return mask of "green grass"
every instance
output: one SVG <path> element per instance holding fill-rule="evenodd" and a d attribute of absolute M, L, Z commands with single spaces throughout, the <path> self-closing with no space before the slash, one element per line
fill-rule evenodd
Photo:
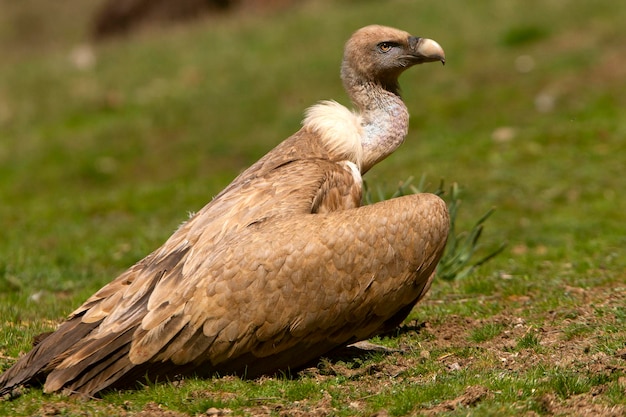
<path fill-rule="evenodd" d="M 528 332 L 522 336 L 517 342 L 517 349 L 536 349 L 540 347 L 540 338 L 533 332 Z"/>
<path fill-rule="evenodd" d="M 437 411 L 444 415 L 572 414 L 586 410 L 600 416 L 604 407 L 625 410 L 624 390 L 626 334 L 626 258 L 626 213 L 624 156 L 626 152 L 625 35 L 626 6 L 614 1 L 576 2 L 479 2 L 471 5 L 455 0 L 444 3 L 311 1 L 288 11 L 257 15 L 233 15 L 168 30 L 151 29 L 137 36 L 96 46 L 96 65 L 87 71 L 76 68 L 67 56 L 81 39 L 90 7 L 84 2 L 69 0 L 57 8 L 44 9 L 34 1 L 0 2 L 0 43 L 3 53 L 0 73 L 0 369 L 6 369 L 19 354 L 28 350 L 33 336 L 50 329 L 93 292 L 162 243 L 189 213 L 202 207 L 241 171 L 298 128 L 305 107 L 328 97 L 347 103 L 337 74 L 342 45 L 354 29 L 376 21 L 436 39 L 446 49 L 447 66 L 428 65 L 408 71 L 400 80 L 411 115 L 411 130 L 403 147 L 367 174 L 368 184 L 393 191 L 404 178 L 425 176 L 427 189 L 435 190 L 440 182 L 459 185 L 458 231 L 470 230 L 482 215 L 496 208 L 484 223 L 476 260 L 508 242 L 506 250 L 461 279 L 436 281 L 428 298 L 410 314 L 407 328 L 378 342 L 402 351 L 351 359 L 297 375 L 245 381 L 230 377 L 186 381 L 178 386 L 156 382 L 136 391 L 106 393 L 101 400 L 81 402 L 27 388 L 19 399 L 0 402 L 0 415 L 41 415 L 54 409 L 65 415 L 117 415 L 155 409 L 198 415 L 213 407 L 230 409 L 233 415 L 314 413 L 338 415 L 368 415 L 384 409 L 392 416 Z M 471 401 L 473 389 L 483 394 Z"/>
<path fill-rule="evenodd" d="M 477 343 L 488 341 L 501 334 L 504 327 L 502 324 L 496 323 L 488 323 L 483 326 L 477 328 L 473 330 L 470 336 L 470 340 Z"/>

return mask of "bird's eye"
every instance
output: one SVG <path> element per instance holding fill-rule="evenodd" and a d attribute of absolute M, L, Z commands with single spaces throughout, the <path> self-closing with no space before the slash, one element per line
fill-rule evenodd
<path fill-rule="evenodd" d="M 394 46 L 392 43 L 388 42 L 383 42 L 379 44 L 378 43 L 378 48 L 381 52 L 386 53 L 390 51 L 393 47 Z"/>

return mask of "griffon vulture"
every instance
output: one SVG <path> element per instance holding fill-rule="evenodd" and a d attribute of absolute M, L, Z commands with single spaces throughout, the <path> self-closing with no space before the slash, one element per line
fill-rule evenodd
<path fill-rule="evenodd" d="M 19 386 L 42 383 L 45 393 L 59 392 L 90 397 L 104 389 L 131 387 L 146 377 L 161 380 L 192 374 L 203 376 L 231 373 L 249 377 L 300 367 L 333 349 L 375 336 L 399 325 L 428 290 L 446 242 L 449 224 L 446 204 L 433 194 L 416 194 L 361 207 L 362 175 L 394 151 L 407 135 L 409 113 L 399 94 L 398 77 L 404 70 L 417 64 L 444 60 L 444 50 L 434 41 L 384 26 L 368 26 L 356 31 L 346 44 L 340 75 L 356 110 L 352 111 L 333 101 L 322 102 L 307 109 L 302 128 L 246 170 L 194 216 L 182 225 L 164 244 L 94 294 L 49 335 L 0 376 L 0 396 Z"/>

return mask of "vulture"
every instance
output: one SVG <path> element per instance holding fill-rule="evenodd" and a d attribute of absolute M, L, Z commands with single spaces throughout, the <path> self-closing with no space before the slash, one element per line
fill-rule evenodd
<path fill-rule="evenodd" d="M 396 328 L 429 289 L 446 242 L 450 223 L 446 204 L 436 195 L 422 193 L 362 206 L 362 175 L 401 145 L 408 131 L 409 114 L 399 92 L 398 76 L 416 63 L 445 62 L 444 51 L 437 42 L 389 27 L 374 25 L 356 30 L 345 45 L 340 77 L 355 109 L 350 110 L 334 101 L 323 101 L 307 109 L 301 128 L 238 176 L 210 202 L 177 229 L 164 244 L 88 298 L 55 331 L 45 337 L 0 376 L 0 397 L 11 393 L 20 386 L 43 385 L 44 392 L 90 397 L 106 389 L 130 389 L 147 380 L 169 380 L 190 375 L 202 377 L 231 374 L 248 378 L 301 368 L 331 351 Z"/>

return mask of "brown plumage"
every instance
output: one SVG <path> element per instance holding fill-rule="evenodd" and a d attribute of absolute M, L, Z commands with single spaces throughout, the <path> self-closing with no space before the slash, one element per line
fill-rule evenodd
<path fill-rule="evenodd" d="M 398 75 L 410 66 L 425 62 L 444 61 L 443 49 L 435 42 L 384 26 L 368 26 L 357 31 L 346 44 L 341 74 L 344 85 L 358 111 L 353 112 L 334 102 L 325 102 L 309 108 L 301 129 L 236 178 L 227 188 L 175 232 L 166 243 L 97 292 L 67 318 L 57 331 L 45 338 L 0 377 L 0 396 L 23 384 L 43 383 L 45 392 L 63 391 L 88 397 L 106 388 L 130 387 L 147 377 L 162 380 L 188 374 L 208 376 L 217 372 L 253 376 L 289 368 L 297 368 L 335 348 L 372 337 L 398 326 L 428 289 L 447 237 L 449 221 L 445 204 L 435 195 L 418 194 L 361 207 L 361 175 L 396 149 L 404 139 L 408 126 L 408 112 L 398 93 Z"/>

